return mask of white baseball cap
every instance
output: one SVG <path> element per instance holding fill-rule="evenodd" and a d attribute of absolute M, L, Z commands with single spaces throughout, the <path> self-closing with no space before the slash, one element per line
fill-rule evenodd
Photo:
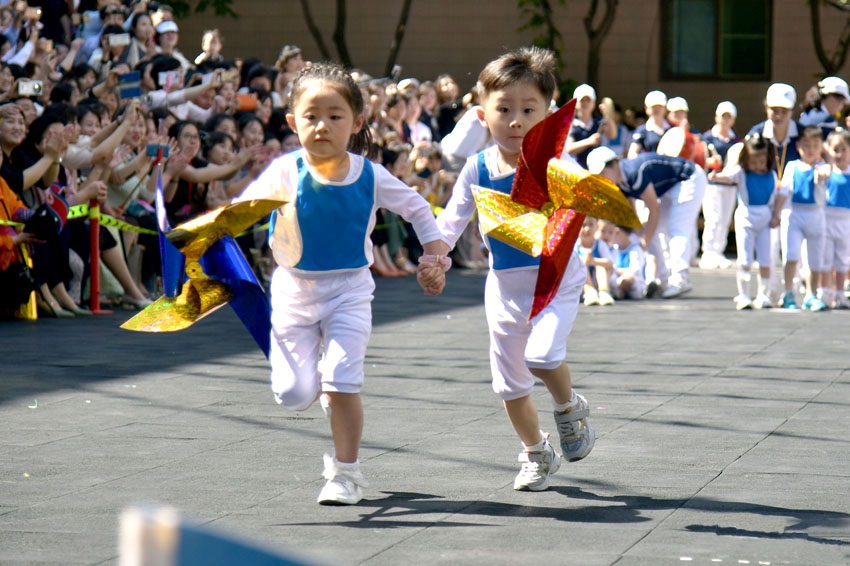
<path fill-rule="evenodd" d="M 178 32 L 179 28 L 175 22 L 170 20 L 167 20 L 160 23 L 155 29 L 158 34 L 163 34 L 169 32 Z"/>
<path fill-rule="evenodd" d="M 610 162 L 619 159 L 619 156 L 609 147 L 603 145 L 592 150 L 587 157 L 587 169 L 593 174 L 599 175 Z"/>
<path fill-rule="evenodd" d="M 721 116 L 726 113 L 730 114 L 733 118 L 737 118 L 737 109 L 735 105 L 730 101 L 722 101 L 717 107 L 715 113 L 716 116 Z"/>
<path fill-rule="evenodd" d="M 667 102 L 667 96 L 662 92 L 658 90 L 654 90 L 647 93 L 645 97 L 644 105 L 647 109 L 653 106 L 666 106 Z"/>
<path fill-rule="evenodd" d="M 796 91 L 792 86 L 784 83 L 773 83 L 768 89 L 766 95 L 766 105 L 770 108 L 780 108 L 793 109 L 796 103 Z"/>
<path fill-rule="evenodd" d="M 596 100 L 596 93 L 594 88 L 587 84 L 582 84 L 574 89 L 573 97 L 578 101 L 585 97 L 587 97 L 594 101 Z"/>
<path fill-rule="evenodd" d="M 669 99 L 666 105 L 668 112 L 683 111 L 689 111 L 688 102 L 682 97 L 674 97 Z"/>
<path fill-rule="evenodd" d="M 848 84 L 842 79 L 838 77 L 826 77 L 819 82 L 818 86 L 822 95 L 826 95 L 833 94 L 842 96 L 846 101 L 850 100 L 850 91 L 848 91 Z"/>

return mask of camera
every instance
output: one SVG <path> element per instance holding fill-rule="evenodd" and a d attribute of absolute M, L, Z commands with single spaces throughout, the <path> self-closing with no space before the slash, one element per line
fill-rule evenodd
<path fill-rule="evenodd" d="M 122 33 L 120 34 L 112 34 L 108 36 L 108 43 L 110 47 L 119 46 L 126 46 L 130 44 L 130 33 Z"/>
<path fill-rule="evenodd" d="M 18 84 L 18 95 L 23 96 L 40 96 L 43 92 L 43 82 L 39 80 L 20 80 Z"/>
<path fill-rule="evenodd" d="M 24 19 L 29 20 L 36 20 L 36 21 L 41 19 L 42 12 L 41 8 L 31 7 L 27 7 L 24 11 Z"/>

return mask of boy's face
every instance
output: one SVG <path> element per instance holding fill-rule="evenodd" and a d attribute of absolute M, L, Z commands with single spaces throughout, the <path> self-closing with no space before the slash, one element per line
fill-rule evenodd
<path fill-rule="evenodd" d="M 823 147 L 822 141 L 818 138 L 810 136 L 803 138 L 797 142 L 797 148 L 801 158 L 806 164 L 813 164 L 820 158 Z"/>
<path fill-rule="evenodd" d="M 582 241 L 594 241 L 597 225 L 597 220 L 593 217 L 586 217 L 582 225 L 580 232 L 580 237 Z"/>
<path fill-rule="evenodd" d="M 631 243 L 631 238 L 629 233 L 620 229 L 615 227 L 613 233 L 613 241 L 619 248 L 623 249 L 628 247 Z"/>
<path fill-rule="evenodd" d="M 548 112 L 549 104 L 537 87 L 530 83 L 522 82 L 507 87 L 503 89 L 487 93 L 482 102 L 482 109 L 477 110 L 479 118 L 488 129 L 504 157 L 512 158 L 519 155 L 522 142 L 525 136 L 532 127 L 545 118 Z"/>
<path fill-rule="evenodd" d="M 616 227 L 612 223 L 605 221 L 599 221 L 597 229 L 596 238 L 608 242 L 612 241 L 613 234 Z"/>

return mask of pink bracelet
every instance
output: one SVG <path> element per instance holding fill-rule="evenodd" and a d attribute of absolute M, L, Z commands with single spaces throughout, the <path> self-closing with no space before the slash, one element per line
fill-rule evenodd
<path fill-rule="evenodd" d="M 444 272 L 446 272 L 451 269 L 452 261 L 450 257 L 443 255 L 437 255 L 429 254 L 420 256 L 418 262 L 421 264 L 425 263 L 438 264 L 442 267 Z"/>

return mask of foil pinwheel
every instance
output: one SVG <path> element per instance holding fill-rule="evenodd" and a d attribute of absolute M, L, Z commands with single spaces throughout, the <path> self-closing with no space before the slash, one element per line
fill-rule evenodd
<path fill-rule="evenodd" d="M 229 303 L 265 354 L 269 355 L 271 325 L 269 300 L 234 238 L 270 213 L 284 204 L 281 200 L 263 199 L 228 204 L 171 229 L 166 219 L 159 185 L 156 206 L 160 230 L 160 249 L 162 258 L 164 295 L 122 325 L 125 329 L 148 332 L 165 332 L 182 330 Z"/>
<path fill-rule="evenodd" d="M 541 259 L 529 321 L 541 312 L 557 294 L 585 217 L 589 215 L 640 230 L 641 224 L 632 207 L 616 185 L 604 177 L 591 174 L 571 158 L 560 159 L 574 115 L 576 100 L 571 101 L 532 128 L 524 138 L 510 195 L 494 190 L 476 186 L 472 188 L 478 211 L 481 230 L 488 236 L 503 242 Z"/>

